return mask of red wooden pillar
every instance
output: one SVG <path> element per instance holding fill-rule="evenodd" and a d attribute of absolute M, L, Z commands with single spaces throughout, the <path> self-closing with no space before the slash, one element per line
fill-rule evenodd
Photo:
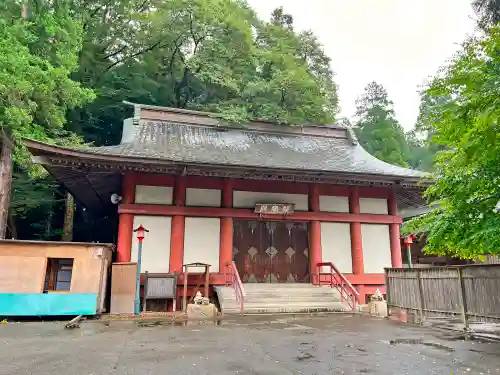
<path fill-rule="evenodd" d="M 361 230 L 361 222 L 353 222 L 350 224 L 351 244 L 352 269 L 352 273 L 357 275 L 364 274 L 364 269 L 363 252 Z M 359 189 L 356 187 L 352 187 L 350 192 L 349 203 L 349 212 L 352 214 L 360 214 L 360 208 Z"/>
<path fill-rule="evenodd" d="M 131 253 L 134 215 L 130 214 L 120 214 L 119 218 L 117 246 L 117 253 L 116 262 L 131 262 Z M 122 182 L 122 204 L 130 204 L 134 203 L 135 197 L 135 182 L 134 175 L 130 173 L 125 173 Z"/>
<path fill-rule="evenodd" d="M 219 272 L 223 273 L 226 265 L 232 261 L 233 239 L 233 219 L 228 217 L 222 217 L 220 223 L 220 243 L 219 266 Z M 222 207 L 227 208 L 231 208 L 233 204 L 233 185 L 231 180 L 228 179 L 223 181 L 222 198 Z"/>
<path fill-rule="evenodd" d="M 171 230 L 170 253 L 170 272 L 182 272 L 183 258 L 185 223 L 185 217 L 180 215 L 173 215 L 171 222 Z M 174 205 L 180 207 L 185 206 L 186 193 L 185 178 L 181 176 L 176 177 L 173 195 L 173 201 Z"/>
<path fill-rule="evenodd" d="M 390 236 L 391 258 L 392 267 L 397 268 L 402 268 L 402 259 L 400 239 L 400 225 L 395 223 L 389 224 Z M 394 188 L 391 188 L 389 192 L 388 203 L 388 211 L 389 215 L 396 216 L 398 215 L 397 203 L 396 196 L 396 192 Z"/>
<path fill-rule="evenodd" d="M 319 284 L 319 280 L 317 280 L 317 264 L 322 261 L 321 234 L 321 226 L 320 221 L 311 221 L 309 231 L 309 256 L 310 266 L 311 284 Z M 312 212 L 320 212 L 319 201 L 319 185 L 315 184 L 311 184 L 309 192 L 309 210 Z"/>

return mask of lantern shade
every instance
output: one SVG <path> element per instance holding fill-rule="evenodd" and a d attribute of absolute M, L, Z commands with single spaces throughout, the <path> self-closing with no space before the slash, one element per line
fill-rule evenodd
<path fill-rule="evenodd" d="M 148 230 L 142 226 L 142 224 L 132 231 L 136 233 L 136 236 L 139 241 L 142 241 L 145 237 L 145 233 L 150 231 Z"/>

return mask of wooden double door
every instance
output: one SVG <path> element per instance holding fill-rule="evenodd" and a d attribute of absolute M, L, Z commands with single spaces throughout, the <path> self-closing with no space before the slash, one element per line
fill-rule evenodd
<path fill-rule="evenodd" d="M 294 283 L 309 282 L 309 261 L 308 238 L 308 223 L 277 221 L 253 221 L 239 220 L 233 222 L 233 258 L 243 283 L 284 283 L 289 282 Z"/>

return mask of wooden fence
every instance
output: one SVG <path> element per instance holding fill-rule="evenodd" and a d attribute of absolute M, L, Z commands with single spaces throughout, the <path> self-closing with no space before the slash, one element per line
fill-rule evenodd
<path fill-rule="evenodd" d="M 459 317 L 466 328 L 473 322 L 495 321 L 500 324 L 500 264 L 484 264 L 480 265 L 453 266 L 405 269 L 390 268 L 385 270 L 388 308 L 398 308 L 412 311 L 423 321 L 431 317 Z"/>

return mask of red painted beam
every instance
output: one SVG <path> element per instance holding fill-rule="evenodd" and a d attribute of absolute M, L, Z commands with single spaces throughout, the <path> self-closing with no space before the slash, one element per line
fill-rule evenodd
<path fill-rule="evenodd" d="M 244 191 L 276 193 L 301 194 L 305 195 L 309 193 L 309 184 L 305 183 L 301 183 L 281 181 L 273 181 L 251 180 L 237 179 L 232 182 L 234 190 Z"/>
<path fill-rule="evenodd" d="M 322 261 L 321 229 L 320 220 L 314 220 L 310 222 L 309 229 L 309 260 L 310 276 L 312 284 L 319 284 L 319 280 L 317 280 L 317 274 L 316 265 Z M 310 186 L 308 199 L 309 201 L 309 209 L 311 213 L 316 213 L 320 211 L 319 194 L 319 184 L 311 184 Z"/>
<path fill-rule="evenodd" d="M 308 194 L 311 184 L 283 181 L 272 181 L 252 180 L 236 179 L 231 180 L 234 190 L 260 192 L 300 194 Z M 173 187 L 175 184 L 175 176 L 162 174 L 135 172 L 130 172 L 126 174 L 133 178 L 137 185 L 164 186 Z M 223 189 L 225 183 L 223 178 L 199 176 L 184 176 L 186 188 L 212 189 Z M 341 185 L 323 184 L 316 184 L 320 195 L 335 196 L 349 196 L 352 187 Z M 391 188 L 375 187 L 359 187 L 359 193 L 360 197 L 369 198 L 383 198 L 387 199 L 391 193 Z"/>
<path fill-rule="evenodd" d="M 319 195 L 328 196 L 345 196 L 343 197 L 349 196 L 351 187 L 338 185 L 322 184 L 318 184 Z"/>
<path fill-rule="evenodd" d="M 344 274 L 344 275 L 351 284 L 356 285 L 384 285 L 385 283 L 385 274 L 361 274 L 357 275 L 351 274 Z"/>
<path fill-rule="evenodd" d="M 400 224 L 403 219 L 399 216 L 395 216 L 375 214 L 358 214 L 342 213 L 320 212 L 307 212 L 297 211 L 292 214 L 284 216 L 268 214 L 262 215 L 253 212 L 253 209 L 217 208 L 209 207 L 184 207 L 160 205 L 142 204 L 121 204 L 118 209 L 119 214 L 149 215 L 172 216 L 209 217 L 226 217 L 238 219 L 261 220 L 266 220 L 309 221 L 340 222 L 355 222 L 381 224 Z"/>
<path fill-rule="evenodd" d="M 361 229 L 361 222 L 353 222 L 350 224 L 351 244 L 352 270 L 353 274 L 359 275 L 364 273 L 364 268 L 363 251 Z M 360 193 L 358 187 L 351 188 L 351 193 L 349 199 L 349 211 L 351 214 L 358 215 L 360 214 Z"/>
<path fill-rule="evenodd" d="M 233 222 L 232 218 L 228 217 L 223 217 L 220 221 L 220 243 L 219 266 L 219 271 L 223 273 L 227 264 L 232 261 L 233 243 Z M 225 180 L 222 191 L 222 206 L 225 208 L 231 208 L 233 200 L 233 191 L 232 180 Z"/>
<path fill-rule="evenodd" d="M 120 214 L 119 218 L 117 246 L 117 255 L 116 262 L 130 262 L 131 258 L 132 237 L 133 229 L 133 215 L 127 214 Z M 125 174 L 123 178 L 122 195 L 122 201 L 126 204 L 132 204 L 135 200 L 135 187 L 136 182 L 134 174 Z"/>
<path fill-rule="evenodd" d="M 391 257 L 392 267 L 397 268 L 402 268 L 402 258 L 400 238 L 400 226 L 394 223 L 389 226 L 390 237 Z M 391 189 L 389 193 L 388 202 L 388 213 L 391 215 L 397 215 L 398 213 L 397 202 L 396 197 L 396 193 L 395 189 Z"/>
<path fill-rule="evenodd" d="M 182 268 L 184 255 L 184 243 L 185 221 L 185 215 L 172 215 L 171 226 L 170 255 L 170 272 L 183 272 Z M 177 206 L 171 206 L 183 210 L 185 203 L 186 195 L 185 184 L 186 182 L 184 177 L 178 176 L 176 180 L 174 191 L 174 204 Z"/>

